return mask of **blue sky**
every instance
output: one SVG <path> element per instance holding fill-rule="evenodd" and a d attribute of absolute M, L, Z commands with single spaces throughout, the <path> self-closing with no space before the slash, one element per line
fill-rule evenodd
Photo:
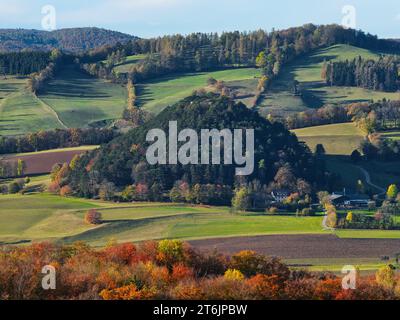
<path fill-rule="evenodd" d="M 51 5 L 55 7 L 57 28 L 95 26 L 119 31 L 143 37 L 147 37 L 177 33 L 203 32 L 264 29 L 269 30 L 301 25 L 310 22 L 318 24 L 335 23 L 341 23 L 343 18 L 342 9 L 344 5 L 353 5 L 356 10 L 356 22 L 357 28 L 384 37 L 400 37 L 400 0 L 254 0 L 42 0 L 0 0 L 0 28 L 28 28 L 41 29 L 41 23 L 43 16 L 41 10 L 44 5 Z"/>

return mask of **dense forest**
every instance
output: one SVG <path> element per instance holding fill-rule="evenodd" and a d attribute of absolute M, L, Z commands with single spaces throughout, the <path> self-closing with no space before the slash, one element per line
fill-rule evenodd
<path fill-rule="evenodd" d="M 213 128 L 220 130 L 225 129 L 250 128 L 255 129 L 255 172 L 247 178 L 241 177 L 242 182 L 250 182 L 255 179 L 260 181 L 260 187 L 267 186 L 297 190 L 299 183 L 305 185 L 308 192 L 310 184 L 314 183 L 320 178 L 315 167 L 314 159 L 307 147 L 298 142 L 297 138 L 278 123 L 272 124 L 258 115 L 257 111 L 249 110 L 243 103 L 236 104 L 230 99 L 212 94 L 199 94 L 187 98 L 173 106 L 166 109 L 154 119 L 105 145 L 100 150 L 84 155 L 76 163 L 64 181 L 80 196 L 93 197 L 107 189 L 111 193 L 124 187 L 131 186 L 145 190 L 153 190 L 152 194 L 160 195 L 183 182 L 191 186 L 215 185 L 234 187 L 238 179 L 235 175 L 235 165 L 150 165 L 146 160 L 145 154 L 149 143 L 145 141 L 146 134 L 150 129 L 159 128 L 168 132 L 169 121 L 178 120 L 178 129 L 191 128 L 198 132 L 202 129 Z M 220 190 L 226 194 L 230 193 Z"/>
<path fill-rule="evenodd" d="M 43 52 L 25 51 L 23 52 L 4 53 L 0 54 L 0 75 L 28 75 L 35 72 L 39 72 L 47 66 L 50 61 L 50 52 Z"/>
<path fill-rule="evenodd" d="M 322 70 L 322 77 L 330 86 L 354 86 L 377 91 L 386 91 L 393 92 L 399 89 L 400 82 L 399 71 L 400 61 L 397 57 L 391 56 L 386 56 L 384 57 L 380 57 L 379 60 L 366 60 L 359 57 L 351 61 L 345 61 L 324 63 Z"/>
<path fill-rule="evenodd" d="M 15 52 L 27 50 L 44 51 L 49 51 L 56 48 L 71 53 L 82 53 L 85 51 L 104 46 L 112 46 L 118 43 L 125 43 L 130 40 L 135 39 L 135 37 L 118 32 L 97 28 L 70 28 L 66 29 L 62 29 L 49 32 L 37 30 L 13 29 L 0 29 L 0 52 Z"/>

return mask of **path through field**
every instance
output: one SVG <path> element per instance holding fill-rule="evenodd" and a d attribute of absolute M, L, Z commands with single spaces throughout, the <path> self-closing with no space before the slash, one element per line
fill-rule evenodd
<path fill-rule="evenodd" d="M 382 193 L 379 195 L 382 195 L 386 193 L 386 190 L 379 186 L 375 184 L 371 181 L 371 177 L 368 171 L 361 167 L 362 166 L 357 166 L 358 169 L 363 173 L 365 177 L 365 181 L 367 184 L 380 191 Z"/>

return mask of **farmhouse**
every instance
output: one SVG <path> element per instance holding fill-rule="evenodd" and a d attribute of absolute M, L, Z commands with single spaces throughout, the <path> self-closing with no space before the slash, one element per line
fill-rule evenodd
<path fill-rule="evenodd" d="M 337 206 L 356 207 L 368 207 L 368 206 L 370 202 L 370 198 L 368 195 L 362 194 L 347 194 L 345 190 L 344 192 L 335 192 L 330 195 L 330 201 L 331 201 L 333 205 Z"/>

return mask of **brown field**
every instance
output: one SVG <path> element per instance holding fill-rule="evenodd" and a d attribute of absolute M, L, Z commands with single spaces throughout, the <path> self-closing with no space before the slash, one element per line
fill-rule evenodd
<path fill-rule="evenodd" d="M 6 156 L 4 159 L 7 161 L 16 161 L 20 159 L 24 161 L 26 165 L 26 168 L 24 172 L 25 175 L 30 175 L 45 174 L 51 172 L 53 165 L 59 163 L 59 164 L 68 163 L 72 160 L 75 155 L 84 153 L 89 150 L 94 148 L 88 147 L 87 149 L 81 148 L 73 150 L 57 151 L 42 152 L 23 155 L 18 155 Z"/>
<path fill-rule="evenodd" d="M 273 235 L 269 236 L 243 237 L 213 239 L 190 241 L 190 244 L 201 250 L 208 251 L 216 249 L 227 254 L 232 254 L 242 250 L 252 250 L 262 254 L 279 257 L 285 259 L 315 259 L 330 258 L 334 259 L 343 258 L 347 259 L 370 258 L 378 259 L 383 256 L 393 257 L 400 252 L 400 239 L 342 239 L 332 235 Z"/>

